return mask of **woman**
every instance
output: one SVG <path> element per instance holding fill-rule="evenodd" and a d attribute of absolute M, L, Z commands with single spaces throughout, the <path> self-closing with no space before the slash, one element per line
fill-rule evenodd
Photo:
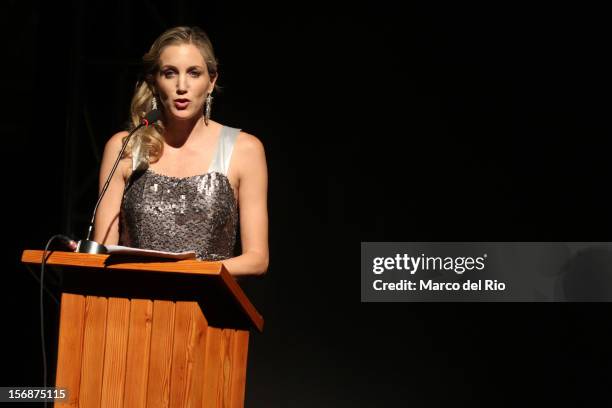
<path fill-rule="evenodd" d="M 217 64 L 210 41 L 204 32 L 196 27 L 176 27 L 163 33 L 144 56 L 144 81 L 137 86 L 131 105 L 131 122 L 135 127 L 147 111 L 158 108 L 163 118 L 152 126 L 140 130 L 133 135 L 97 212 L 94 240 L 103 244 L 116 244 L 149 249 L 176 251 L 194 250 L 200 260 L 221 260 L 232 275 L 257 275 L 265 273 L 268 267 L 267 167 L 263 144 L 254 136 L 211 120 L 212 95 L 218 77 Z M 104 184 L 128 132 L 114 134 L 106 144 L 100 170 L 100 188 Z M 240 225 L 241 255 L 233 257 L 238 219 Z"/>

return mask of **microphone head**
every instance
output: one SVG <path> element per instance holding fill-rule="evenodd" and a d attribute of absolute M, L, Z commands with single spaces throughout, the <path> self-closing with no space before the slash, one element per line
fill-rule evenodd
<path fill-rule="evenodd" d="M 142 121 L 146 126 L 148 126 L 161 118 L 161 113 L 158 109 L 154 109 L 154 110 L 149 111 L 145 117 Z"/>

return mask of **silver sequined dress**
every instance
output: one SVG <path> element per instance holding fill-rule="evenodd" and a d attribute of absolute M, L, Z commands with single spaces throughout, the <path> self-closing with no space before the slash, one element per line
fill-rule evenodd
<path fill-rule="evenodd" d="M 119 244 L 132 247 L 176 252 L 194 250 L 198 259 L 205 260 L 222 260 L 233 256 L 238 220 L 237 202 L 231 185 L 226 175 L 236 139 L 240 130 L 224 126 L 221 131 L 215 154 L 207 173 L 183 178 L 162 175 L 154 172 L 134 153 L 133 160 L 133 172 L 124 192 L 120 215 L 120 235 Z"/>

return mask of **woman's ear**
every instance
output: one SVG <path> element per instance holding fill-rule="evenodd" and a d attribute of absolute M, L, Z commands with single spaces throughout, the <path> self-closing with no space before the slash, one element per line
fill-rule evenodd
<path fill-rule="evenodd" d="M 212 94 L 213 90 L 214 92 L 216 82 L 218 78 L 218 74 L 219 73 L 215 74 L 214 78 L 211 77 L 211 84 L 210 84 L 208 92 Z"/>
<path fill-rule="evenodd" d="M 154 96 L 157 96 L 158 94 L 158 92 L 154 84 L 150 82 L 147 82 L 148 87 L 151 92 Z"/>

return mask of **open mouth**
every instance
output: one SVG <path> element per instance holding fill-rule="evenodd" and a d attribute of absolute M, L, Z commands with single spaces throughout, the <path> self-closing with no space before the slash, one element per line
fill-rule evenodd
<path fill-rule="evenodd" d="M 175 107 L 178 109 L 184 109 L 189 105 L 190 101 L 187 99 L 176 99 L 178 100 L 174 100 Z"/>

